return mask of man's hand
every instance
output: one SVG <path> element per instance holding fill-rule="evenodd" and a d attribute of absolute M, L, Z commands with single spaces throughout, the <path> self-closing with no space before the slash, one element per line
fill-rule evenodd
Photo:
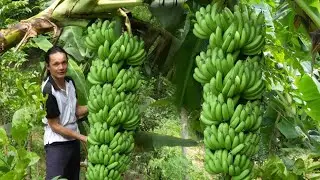
<path fill-rule="evenodd" d="M 81 135 L 81 136 L 80 140 L 85 143 L 87 142 L 87 136 Z"/>

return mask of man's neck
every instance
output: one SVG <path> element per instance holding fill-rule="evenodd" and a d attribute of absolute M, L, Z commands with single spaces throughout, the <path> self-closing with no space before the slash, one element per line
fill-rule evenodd
<path fill-rule="evenodd" d="M 60 89 L 65 89 L 65 79 L 63 78 L 58 78 L 52 77 L 55 82 Z"/>

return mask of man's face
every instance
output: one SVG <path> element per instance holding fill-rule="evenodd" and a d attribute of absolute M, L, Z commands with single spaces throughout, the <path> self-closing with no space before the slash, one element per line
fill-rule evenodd
<path fill-rule="evenodd" d="M 60 52 L 56 52 L 56 53 L 50 55 L 49 58 L 50 58 L 49 65 L 47 65 L 47 70 L 49 70 L 53 78 L 54 77 L 56 79 L 61 79 L 65 77 L 66 75 L 68 65 L 67 58 L 65 54 Z"/>

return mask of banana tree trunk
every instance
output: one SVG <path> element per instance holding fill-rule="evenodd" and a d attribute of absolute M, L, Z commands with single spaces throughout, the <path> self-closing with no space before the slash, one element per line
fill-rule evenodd
<path fill-rule="evenodd" d="M 143 3 L 142 0 L 77 0 L 79 1 L 71 0 L 55 0 L 48 8 L 36 15 L 26 20 L 22 20 L 18 23 L 12 26 L 7 29 L 0 29 L 0 55 L 9 49 L 17 45 L 18 43 L 17 49 L 23 44 L 30 38 L 46 32 L 54 31 L 55 37 L 58 37 L 60 33 L 60 29 L 65 26 L 72 25 L 82 26 L 86 26 L 89 19 L 96 18 L 104 18 L 109 17 L 113 14 L 116 13 L 119 8 L 140 5 Z"/>

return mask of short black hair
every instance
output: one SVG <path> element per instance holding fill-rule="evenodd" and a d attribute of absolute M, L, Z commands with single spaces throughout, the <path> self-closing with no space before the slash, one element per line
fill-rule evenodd
<path fill-rule="evenodd" d="M 66 55 L 67 58 L 67 52 L 62 48 L 59 46 L 55 45 L 52 47 L 46 52 L 45 57 L 45 61 L 48 65 L 50 61 L 50 55 L 58 52 L 63 53 Z"/>

